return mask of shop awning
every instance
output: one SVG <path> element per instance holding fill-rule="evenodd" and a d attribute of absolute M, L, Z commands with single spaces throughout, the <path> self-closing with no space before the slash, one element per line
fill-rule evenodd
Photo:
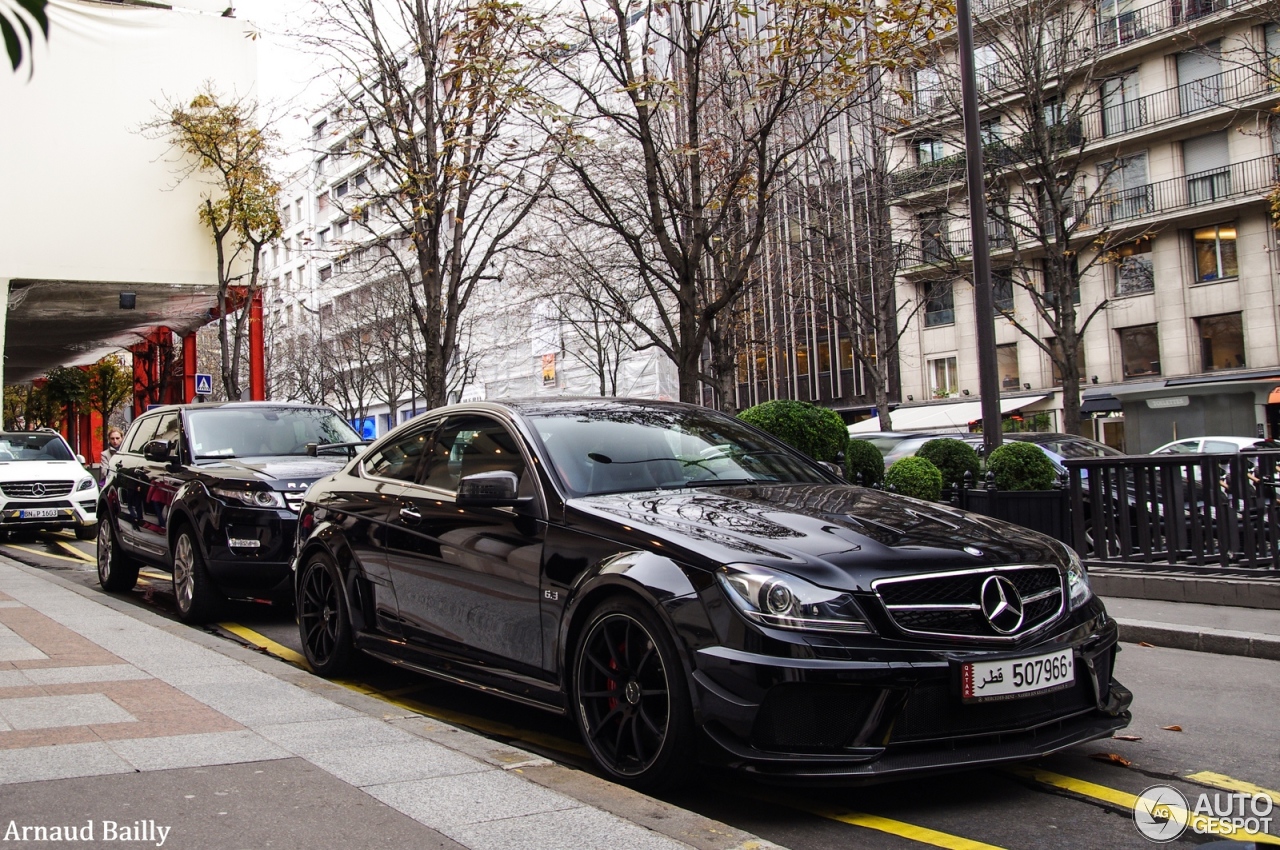
<path fill-rule="evenodd" d="M 900 407 L 892 411 L 892 425 L 894 431 L 948 431 L 967 430 L 969 423 L 982 418 L 981 401 L 969 401 Z M 1002 398 L 1000 404 L 1002 414 L 1013 412 L 1045 399 L 1048 395 L 1033 395 L 1013 398 Z M 865 433 L 881 430 L 877 416 L 848 427 L 851 434 Z"/>
<path fill-rule="evenodd" d="M 1081 402 L 1080 413 L 1118 412 L 1122 410 L 1121 402 L 1115 396 L 1108 394 L 1101 394 L 1091 396 L 1087 395 Z"/>

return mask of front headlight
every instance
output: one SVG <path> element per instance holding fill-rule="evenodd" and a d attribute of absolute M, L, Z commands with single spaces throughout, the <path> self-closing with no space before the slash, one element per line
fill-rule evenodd
<path fill-rule="evenodd" d="M 94 481 L 91 477 L 80 480 L 75 488 L 76 492 L 91 489 L 94 485 Z"/>
<path fill-rule="evenodd" d="M 1093 595 L 1089 585 L 1087 571 L 1076 552 L 1069 547 L 1065 547 L 1068 556 L 1067 571 L 1067 578 L 1069 601 L 1069 610 L 1075 610 L 1087 602 Z"/>
<path fill-rule="evenodd" d="M 210 491 L 221 499 L 259 508 L 284 508 L 285 504 L 283 497 L 280 493 L 269 490 L 251 490 L 222 487 L 213 487 Z"/>
<path fill-rule="evenodd" d="M 726 565 L 717 570 L 716 577 L 730 599 L 749 620 L 763 625 L 796 630 L 854 633 L 869 633 L 871 629 L 851 595 L 847 592 L 823 588 L 785 573 L 753 565 Z"/>

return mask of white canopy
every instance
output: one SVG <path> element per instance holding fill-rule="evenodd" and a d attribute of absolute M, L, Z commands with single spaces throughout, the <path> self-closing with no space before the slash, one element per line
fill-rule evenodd
<path fill-rule="evenodd" d="M 981 401 L 947 402 L 900 407 L 892 411 L 892 431 L 940 431 L 967 430 L 968 423 L 982 418 Z M 1010 413 L 1045 399 L 1048 395 L 1034 395 L 1011 398 L 1000 399 L 1001 413 Z M 852 435 L 883 430 L 879 424 L 878 415 L 850 426 L 848 432 Z"/>

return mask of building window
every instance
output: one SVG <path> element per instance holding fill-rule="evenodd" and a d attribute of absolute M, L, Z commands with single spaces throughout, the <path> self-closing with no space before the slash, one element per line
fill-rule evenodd
<path fill-rule="evenodd" d="M 922 261 L 928 263 L 937 263 L 946 260 L 950 254 L 947 237 L 947 219 L 945 211 L 935 211 L 918 216 L 921 238 Z"/>
<path fill-rule="evenodd" d="M 1000 62 L 995 45 L 988 44 L 975 47 L 973 54 L 976 80 L 979 91 L 987 91 L 995 87 L 999 78 Z"/>
<path fill-rule="evenodd" d="M 1011 313 L 1014 308 L 1014 293 L 1013 274 L 1011 269 L 993 269 L 991 272 L 993 304 L 994 309 L 1001 313 Z"/>
<path fill-rule="evenodd" d="M 347 181 L 343 181 L 334 188 L 334 199 L 344 197 L 349 191 L 349 184 Z"/>
<path fill-rule="evenodd" d="M 293 284 L 291 271 L 286 271 L 283 276 L 283 287 L 286 292 L 291 291 Z"/>
<path fill-rule="evenodd" d="M 1161 375 L 1159 344 L 1157 325 L 1151 324 L 1119 329 L 1120 351 L 1124 378 L 1128 379 Z"/>
<path fill-rule="evenodd" d="M 1152 187 L 1149 181 L 1146 152 L 1100 163 L 1098 169 L 1101 186 L 1099 198 L 1102 213 L 1107 221 L 1119 221 L 1151 214 L 1154 205 Z"/>
<path fill-rule="evenodd" d="M 1114 292 L 1116 296 L 1120 296 L 1151 292 L 1154 290 L 1154 269 L 1151 256 L 1152 250 L 1152 240 L 1148 237 L 1141 237 L 1133 241 L 1118 246 L 1114 252 L 1114 267 L 1115 271 Z"/>
<path fill-rule="evenodd" d="M 1242 368 L 1246 366 L 1242 321 L 1240 312 L 1197 318 L 1197 322 L 1201 344 L 1202 368 L 1205 372 Z"/>
<path fill-rule="evenodd" d="M 841 370 L 851 370 L 854 364 L 853 351 L 853 344 L 849 337 L 843 336 L 838 339 L 839 347 L 839 366 Z"/>
<path fill-rule="evenodd" d="M 933 327 L 954 324 L 953 287 L 951 281 L 936 281 L 924 283 L 925 315 L 925 327 Z"/>
<path fill-rule="evenodd" d="M 914 97 L 917 114 L 945 105 L 945 94 L 938 69 L 933 67 L 919 68 L 915 73 Z"/>
<path fill-rule="evenodd" d="M 333 272 L 332 266 L 323 266 L 319 271 L 319 279 L 323 282 L 331 279 Z"/>
<path fill-rule="evenodd" d="M 922 138 L 915 141 L 917 164 L 922 166 L 943 159 L 944 155 L 943 144 L 941 140 L 937 139 Z"/>
<path fill-rule="evenodd" d="M 930 387 L 933 397 L 938 398 L 948 397 L 958 391 L 957 368 L 957 357 L 948 357 L 928 361 L 928 368 L 930 380 Z"/>
<path fill-rule="evenodd" d="M 1129 132 L 1142 126 L 1147 122 L 1146 102 L 1139 97 L 1138 75 L 1136 70 L 1130 70 L 1102 82 L 1101 91 L 1103 134 L 1109 136 Z"/>
<path fill-rule="evenodd" d="M 997 369 L 1001 379 L 1001 390 L 1017 390 L 1021 384 L 1016 343 L 996 346 Z"/>
<path fill-rule="evenodd" d="M 1193 232 L 1193 246 L 1195 257 L 1197 282 L 1206 282 L 1237 277 L 1238 271 L 1236 241 L 1236 230 L 1234 224 L 1199 228 Z"/>
<path fill-rule="evenodd" d="M 1045 340 L 1052 354 L 1050 358 L 1052 380 L 1056 384 L 1061 384 L 1063 380 L 1062 372 L 1058 364 L 1062 357 L 1060 347 L 1057 338 L 1051 337 Z M 1078 340 L 1076 354 L 1076 368 L 1079 376 L 1078 381 L 1083 383 L 1086 379 L 1086 367 L 1083 340 Z"/>

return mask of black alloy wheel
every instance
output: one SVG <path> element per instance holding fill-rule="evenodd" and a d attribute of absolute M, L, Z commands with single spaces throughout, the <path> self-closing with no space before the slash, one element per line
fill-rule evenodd
<path fill-rule="evenodd" d="M 327 555 L 318 552 L 309 559 L 298 583 L 296 606 L 300 637 L 306 660 L 314 672 L 325 677 L 341 676 L 351 668 L 355 653 L 350 620 L 344 601 L 337 567 Z"/>
<path fill-rule="evenodd" d="M 137 582 L 140 566 L 137 561 L 124 554 L 120 547 L 110 521 L 105 519 L 98 524 L 97 554 L 97 569 L 100 586 L 108 592 L 127 592 L 133 589 Z"/>
<path fill-rule="evenodd" d="M 580 730 L 595 759 L 611 779 L 637 788 L 652 789 L 668 786 L 682 776 L 694 746 L 693 721 L 687 683 L 673 643 L 659 620 L 642 602 L 620 596 L 607 601 L 593 611 L 576 649 L 573 671 L 573 699 Z"/>

